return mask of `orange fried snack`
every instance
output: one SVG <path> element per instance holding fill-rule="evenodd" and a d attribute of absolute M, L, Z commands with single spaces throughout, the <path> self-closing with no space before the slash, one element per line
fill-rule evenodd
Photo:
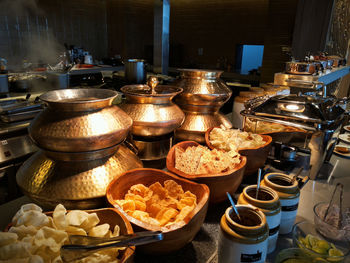
<path fill-rule="evenodd" d="M 163 187 L 159 182 L 154 183 L 148 187 L 141 184 L 137 184 L 132 186 L 122 200 L 116 200 L 116 203 L 129 215 L 143 222 L 159 226 L 168 226 L 174 223 L 183 221 L 192 211 L 197 206 L 197 197 L 189 191 L 184 192 L 183 187 L 172 180 L 166 180 Z"/>

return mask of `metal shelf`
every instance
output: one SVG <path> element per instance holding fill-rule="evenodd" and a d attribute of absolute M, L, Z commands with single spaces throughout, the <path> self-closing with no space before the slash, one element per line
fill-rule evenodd
<path fill-rule="evenodd" d="M 317 75 L 304 75 L 290 74 L 279 72 L 281 73 L 275 73 L 274 78 L 274 84 L 278 85 L 291 86 L 290 80 L 291 81 L 296 81 L 309 82 L 311 86 L 313 82 L 321 82 L 325 85 L 327 85 L 345 76 L 350 73 L 350 66 L 340 66 L 342 67 L 335 68 L 331 70 L 327 70 L 323 73 L 321 73 Z"/>

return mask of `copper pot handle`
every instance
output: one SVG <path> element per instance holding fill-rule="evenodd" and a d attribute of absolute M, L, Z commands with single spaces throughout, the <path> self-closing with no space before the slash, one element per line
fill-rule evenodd
<path fill-rule="evenodd" d="M 134 152 L 137 156 L 139 151 L 138 148 L 127 139 L 126 139 L 124 142 L 125 146 L 127 147 L 133 152 Z"/>

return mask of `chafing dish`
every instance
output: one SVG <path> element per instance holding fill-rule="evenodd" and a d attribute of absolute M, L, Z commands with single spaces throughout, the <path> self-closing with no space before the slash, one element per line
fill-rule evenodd
<path fill-rule="evenodd" d="M 254 121 L 257 125 L 259 121 L 284 125 L 297 128 L 304 131 L 304 147 L 299 147 L 299 150 L 310 153 L 310 178 L 315 180 L 325 159 L 327 151 L 332 140 L 333 135 L 340 129 L 343 119 L 345 113 L 344 109 L 340 106 L 337 99 L 330 97 L 325 98 L 316 96 L 314 97 L 303 95 L 293 95 L 285 96 L 281 95 L 270 98 L 262 97 L 249 101 L 246 105 L 246 109 L 241 112 L 244 117 L 244 123 L 248 117 L 250 122 Z"/>

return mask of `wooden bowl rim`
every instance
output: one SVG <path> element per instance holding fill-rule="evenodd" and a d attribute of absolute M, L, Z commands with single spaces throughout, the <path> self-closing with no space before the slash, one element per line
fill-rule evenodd
<path fill-rule="evenodd" d="M 237 165 L 236 164 L 235 168 L 224 173 L 208 174 L 197 174 L 193 175 L 185 173 L 177 169 L 173 166 L 170 166 L 170 161 L 173 157 L 175 160 L 175 156 L 174 152 L 176 147 L 180 147 L 184 145 L 188 146 L 182 149 L 185 149 L 191 146 L 196 146 L 200 145 L 200 144 L 194 141 L 184 141 L 179 143 L 178 143 L 172 147 L 168 153 L 166 160 L 166 165 L 168 170 L 183 177 L 191 179 L 212 178 L 217 178 L 231 175 L 244 168 L 246 164 L 247 160 L 246 157 L 241 155 L 240 158 L 241 162 Z"/>
<path fill-rule="evenodd" d="M 111 211 L 119 215 L 123 221 L 125 225 L 127 233 L 125 234 L 133 234 L 134 232 L 130 222 L 128 220 L 122 213 L 115 208 L 110 207 L 108 208 L 100 208 L 96 209 L 86 210 L 75 209 L 67 210 L 67 212 L 74 210 L 78 210 L 83 211 L 89 213 L 96 213 L 100 211 Z M 125 248 L 124 253 L 121 259 L 120 258 L 120 262 L 125 262 L 134 254 L 136 247 L 134 246 L 129 246 Z M 12 223 L 9 223 L 4 230 L 4 232 L 8 232 L 11 226 L 12 228 Z M 43 213 L 48 216 L 52 216 L 53 212 L 54 211 L 48 211 Z"/>
<path fill-rule="evenodd" d="M 109 203 L 113 206 L 121 213 L 132 223 L 138 226 L 151 231 L 155 230 L 159 230 L 164 233 L 173 231 L 181 228 L 186 225 L 204 208 L 206 204 L 209 200 L 209 195 L 210 191 L 208 186 L 204 184 L 200 184 L 180 177 L 172 173 L 164 171 L 159 169 L 149 168 L 137 168 L 130 170 L 123 173 L 114 178 L 109 184 L 106 191 L 106 196 Z M 204 194 L 202 199 L 198 203 L 198 199 L 196 207 L 180 222 L 171 224 L 169 227 L 161 227 L 154 225 L 149 224 L 135 218 L 127 214 L 119 205 L 114 202 L 116 200 L 112 196 L 110 192 L 112 187 L 121 177 L 126 176 L 131 173 L 137 172 L 138 171 L 146 171 L 153 172 L 162 173 L 170 177 L 185 183 L 186 184 L 191 184 L 196 186 L 202 188 Z"/>
<path fill-rule="evenodd" d="M 238 148 L 238 152 L 245 150 L 255 150 L 260 149 L 266 147 L 270 144 L 272 143 L 272 137 L 267 134 L 255 134 L 261 136 L 265 142 L 264 144 L 256 147 L 252 147 Z M 205 134 L 205 139 L 206 143 L 210 149 L 214 149 L 221 150 L 219 149 L 218 149 L 211 144 L 209 137 L 211 131 L 215 128 L 221 128 L 219 127 L 212 127 L 208 129 Z"/>

